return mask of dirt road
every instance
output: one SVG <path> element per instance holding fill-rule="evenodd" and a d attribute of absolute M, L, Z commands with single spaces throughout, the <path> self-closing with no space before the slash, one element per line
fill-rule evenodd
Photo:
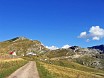
<path fill-rule="evenodd" d="M 31 61 L 24 66 L 20 68 L 8 77 L 9 78 L 39 78 L 39 76 L 36 65 L 36 62 L 32 61 Z"/>

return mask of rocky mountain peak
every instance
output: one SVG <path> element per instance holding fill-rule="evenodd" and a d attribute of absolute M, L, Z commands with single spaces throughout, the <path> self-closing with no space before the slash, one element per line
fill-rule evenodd
<path fill-rule="evenodd" d="M 23 40 L 28 38 L 21 36 L 19 37 L 16 38 Z"/>
<path fill-rule="evenodd" d="M 104 45 L 103 44 L 101 45 L 94 46 L 90 47 L 87 48 L 91 49 L 97 49 L 103 52 L 104 54 Z"/>
<path fill-rule="evenodd" d="M 20 37 L 16 37 L 6 41 L 13 42 L 21 40 L 30 40 L 28 38 L 21 36 Z"/>

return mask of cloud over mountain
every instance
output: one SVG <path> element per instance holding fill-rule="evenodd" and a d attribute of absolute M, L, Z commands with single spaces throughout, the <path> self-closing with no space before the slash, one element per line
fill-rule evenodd
<path fill-rule="evenodd" d="M 71 46 L 67 44 L 68 45 L 65 45 L 61 48 L 66 49 L 70 47 Z"/>
<path fill-rule="evenodd" d="M 55 46 L 54 46 L 47 46 L 45 47 L 51 50 L 55 50 L 59 48 Z"/>
<path fill-rule="evenodd" d="M 84 38 L 88 40 L 85 41 L 89 42 L 90 40 L 88 39 L 96 40 L 101 40 L 99 39 L 104 38 L 104 29 L 102 28 L 99 27 L 101 26 L 93 26 L 89 29 L 88 34 L 86 31 L 79 33 L 81 34 L 77 37 L 80 38 Z"/>

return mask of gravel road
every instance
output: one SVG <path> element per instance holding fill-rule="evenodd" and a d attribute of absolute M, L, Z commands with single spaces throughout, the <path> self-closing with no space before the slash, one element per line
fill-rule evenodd
<path fill-rule="evenodd" d="M 37 62 L 31 61 L 25 65 L 17 70 L 12 74 L 7 78 L 40 78 L 37 70 L 36 63 Z"/>

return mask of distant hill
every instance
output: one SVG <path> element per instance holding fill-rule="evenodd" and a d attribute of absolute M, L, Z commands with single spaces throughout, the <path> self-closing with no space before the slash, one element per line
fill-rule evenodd
<path fill-rule="evenodd" d="M 103 54 L 104 52 L 104 45 L 96 45 L 98 46 L 87 47 L 90 49 L 97 49 L 102 51 Z"/>
<path fill-rule="evenodd" d="M 14 51 L 15 51 L 18 56 L 22 56 L 27 54 L 25 53 L 31 52 L 38 53 L 36 54 L 43 52 L 44 52 L 48 50 L 48 49 L 44 47 L 46 46 L 43 46 L 41 42 L 37 40 L 31 40 L 25 37 L 17 37 L 6 41 L 0 42 L 0 55 L 3 55 L 1 56 L 5 55 L 9 55 L 9 52 Z"/>
<path fill-rule="evenodd" d="M 101 54 L 102 51 L 97 49 L 89 48 L 82 48 L 78 46 L 72 46 L 67 49 L 61 49 L 53 50 L 49 51 L 44 54 L 44 58 L 45 57 L 51 58 L 50 59 L 55 61 L 56 60 L 70 60 L 75 61 L 80 64 L 90 67 L 101 69 L 103 69 L 104 71 L 104 54 Z"/>
<path fill-rule="evenodd" d="M 102 69 L 104 70 L 104 45 L 95 46 L 86 48 L 82 48 L 79 46 L 72 46 L 66 49 L 61 48 L 56 50 L 50 50 L 45 47 L 40 41 L 36 40 L 31 40 L 25 37 L 17 37 L 15 38 L 1 42 L 0 43 L 0 58 L 10 57 L 10 53 L 11 51 L 15 52 L 17 56 L 24 56 L 28 54 L 33 54 L 34 52 L 34 55 L 39 55 L 38 57 L 40 58 L 38 59 L 45 60 L 43 59 L 48 60 L 46 59 L 55 60 L 71 60 L 80 64 L 91 67 Z"/>
<path fill-rule="evenodd" d="M 44 70 L 43 75 L 44 76 L 46 76 L 47 72 L 49 72 L 48 75 L 49 77 L 49 75 L 53 77 L 51 78 L 63 78 L 61 77 L 66 78 L 104 78 L 104 54 L 101 54 L 101 50 L 90 48 L 82 48 L 78 46 L 72 46 L 66 49 L 63 49 L 63 48 L 55 50 L 51 50 L 45 53 L 44 53 L 43 57 L 44 55 L 44 59 L 42 56 L 41 61 L 43 61 L 39 63 L 41 64 L 39 65 L 41 69 L 39 69 L 39 72 L 42 72 L 44 67 L 45 72 Z"/>

